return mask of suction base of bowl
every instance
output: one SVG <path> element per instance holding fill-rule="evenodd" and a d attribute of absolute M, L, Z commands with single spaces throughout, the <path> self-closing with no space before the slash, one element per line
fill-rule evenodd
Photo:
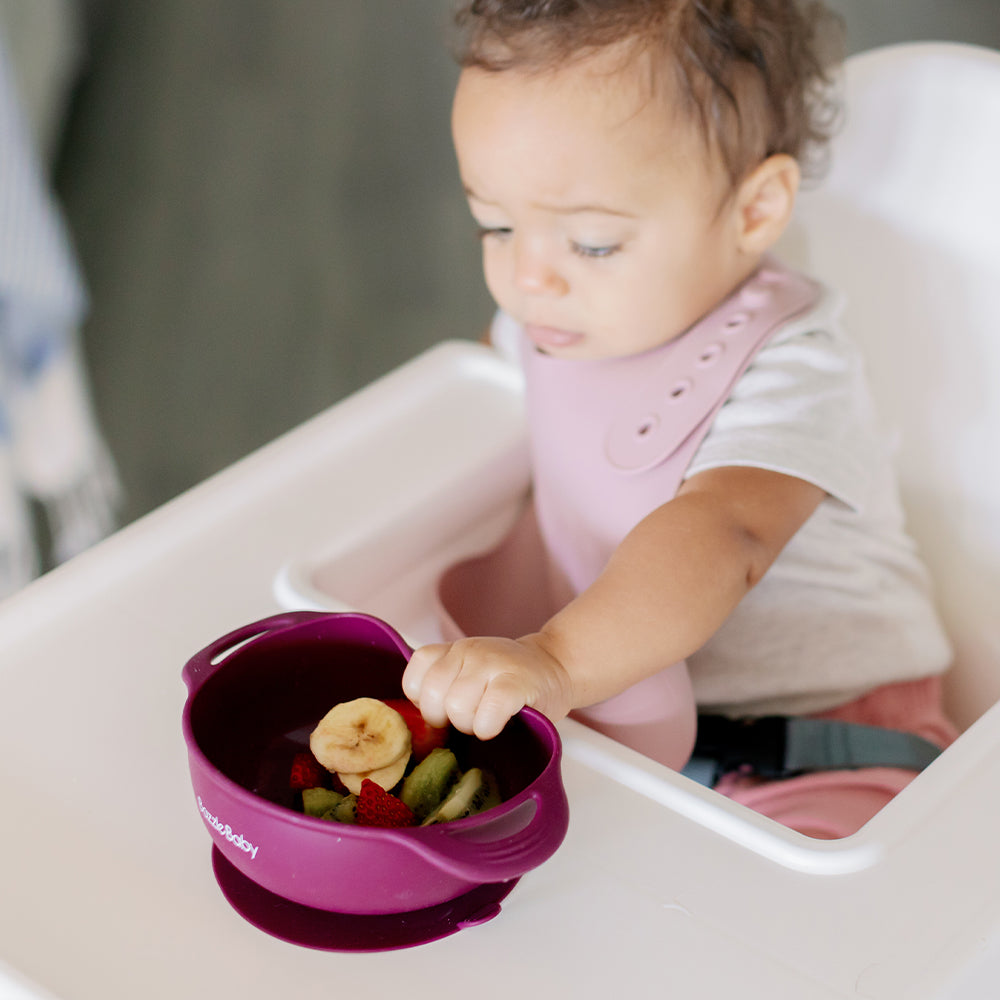
<path fill-rule="evenodd" d="M 213 871 L 225 898 L 242 917 L 261 930 L 286 942 L 313 949 L 346 952 L 378 952 L 412 947 L 440 939 L 465 928 L 486 922 L 499 914 L 501 901 L 511 892 L 518 880 L 482 885 L 452 900 L 420 910 L 386 915 L 357 915 L 324 911 L 290 901 L 254 883 L 227 860 L 218 849 L 212 848 Z"/>

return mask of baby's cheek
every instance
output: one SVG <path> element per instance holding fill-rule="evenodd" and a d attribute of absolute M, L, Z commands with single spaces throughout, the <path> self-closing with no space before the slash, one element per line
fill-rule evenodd
<path fill-rule="evenodd" d="M 484 277 L 487 288 L 494 301 L 500 309 L 513 315 L 517 313 L 510 291 L 512 283 L 508 270 L 503 261 L 497 259 L 497 255 L 484 248 L 483 263 Z"/>

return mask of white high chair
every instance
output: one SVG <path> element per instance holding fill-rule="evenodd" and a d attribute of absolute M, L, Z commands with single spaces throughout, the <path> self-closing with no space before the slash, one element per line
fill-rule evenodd
<path fill-rule="evenodd" d="M 550 990 L 584 1000 L 622 993 L 750 1000 L 986 1000 L 1000 982 L 1000 704 L 991 708 L 857 834 L 837 842 L 809 840 L 568 719 L 560 724 L 571 829 L 557 853 L 515 887 L 498 918 L 399 954 L 333 956 L 277 942 L 234 913 L 212 878 L 208 839 L 187 779 L 180 725 L 184 696 L 180 668 L 207 641 L 274 612 L 273 580 L 280 604 L 334 608 L 344 603 L 378 614 L 418 641 L 433 637 L 432 584 L 444 566 L 498 542 L 513 522 L 529 482 L 519 374 L 487 347 L 451 342 L 428 352 L 3 601 L 0 610 L 0 897 L 0 999 L 37 1000 L 59 997 L 327 997 L 331 980 L 357 996 L 465 996 L 472 982 L 479 1000 Z M 1000 53 L 922 44 L 852 58 L 847 70 L 849 116 L 827 184 L 808 196 L 785 249 L 849 294 L 848 320 L 865 344 L 885 415 L 905 433 L 899 457 L 909 507 L 962 655 L 953 690 L 961 722 L 971 722 L 1000 690 L 1000 638 L 991 602 L 1000 579 L 1000 480 L 990 434 L 1000 432 L 1000 403 L 989 395 L 989 372 L 1000 372 L 1000 345 L 991 334 L 991 296 L 1000 276 L 999 202 L 993 185 L 1000 144 Z"/>
<path fill-rule="evenodd" d="M 1000 53 L 958 44 L 926 43 L 885 48 L 849 59 L 846 75 L 846 125 L 834 144 L 832 170 L 816 191 L 803 193 L 795 223 L 785 240 L 784 257 L 848 294 L 845 324 L 864 351 L 881 415 L 899 435 L 898 465 L 910 526 L 935 577 L 939 602 L 957 649 L 957 661 L 948 683 L 949 708 L 957 723 L 966 727 L 1000 696 L 1000 464 L 996 460 L 1000 427 L 1000 213 Z"/>

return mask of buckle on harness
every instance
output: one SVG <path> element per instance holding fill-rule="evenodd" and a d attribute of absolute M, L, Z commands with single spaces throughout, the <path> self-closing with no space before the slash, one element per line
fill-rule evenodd
<path fill-rule="evenodd" d="M 714 767 L 716 779 L 725 773 L 740 770 L 749 771 L 762 777 L 774 778 L 787 776 L 786 752 L 788 717 L 771 716 L 754 719 L 733 719 L 716 715 L 699 715 L 695 746 L 691 758 L 708 760 Z"/>
<path fill-rule="evenodd" d="M 942 749 L 916 734 L 881 727 L 827 720 L 777 716 L 738 720 L 716 715 L 699 715 L 695 746 L 691 760 L 682 773 L 703 784 L 714 785 L 725 772 L 744 771 L 766 779 L 784 778 L 810 772 L 884 766 L 921 771 L 940 755 Z"/>

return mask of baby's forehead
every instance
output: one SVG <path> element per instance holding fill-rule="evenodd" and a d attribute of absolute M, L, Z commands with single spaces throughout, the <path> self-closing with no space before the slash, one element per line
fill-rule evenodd
<path fill-rule="evenodd" d="M 615 205 L 624 212 L 642 215 L 665 187 L 691 193 L 713 205 L 719 198 L 725 170 L 709 161 L 694 127 L 626 68 L 610 76 L 607 63 L 580 63 L 541 74 L 513 69 L 498 72 L 479 69 L 465 70 L 456 95 L 454 122 L 455 141 L 464 185 L 481 202 L 502 202 L 508 199 L 531 202 Z"/>
<path fill-rule="evenodd" d="M 472 125 L 480 134 L 492 127 L 505 137 L 535 133 L 531 139 L 540 145 L 557 145 L 566 140 L 567 133 L 588 133 L 596 143 L 614 143 L 621 151 L 645 160 L 663 157 L 700 160 L 702 166 L 711 166 L 710 150 L 692 116 L 687 113 L 682 94 L 669 73 L 659 71 L 633 51 L 606 48 L 545 69 L 517 66 L 500 70 L 473 67 L 462 70 L 455 98 L 454 118 L 459 142 L 463 125 Z"/>

